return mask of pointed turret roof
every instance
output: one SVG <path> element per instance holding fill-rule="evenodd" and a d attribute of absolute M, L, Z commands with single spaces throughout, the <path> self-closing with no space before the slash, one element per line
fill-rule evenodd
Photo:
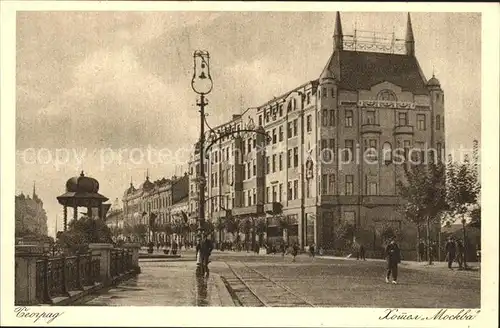
<path fill-rule="evenodd" d="M 408 42 L 413 42 L 415 41 L 414 38 L 412 26 L 410 13 L 408 13 L 407 16 L 407 25 L 405 41 Z"/>
<path fill-rule="evenodd" d="M 340 13 L 338 10 L 336 13 L 336 19 L 335 23 L 334 36 L 343 36 L 341 20 Z"/>

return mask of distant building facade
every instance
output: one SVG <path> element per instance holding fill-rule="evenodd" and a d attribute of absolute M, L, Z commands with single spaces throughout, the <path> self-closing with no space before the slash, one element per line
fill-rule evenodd
<path fill-rule="evenodd" d="M 112 232 L 113 238 L 118 239 L 122 239 L 124 235 L 124 222 L 123 207 L 119 204 L 119 200 L 117 198 L 106 214 L 106 223 Z"/>
<path fill-rule="evenodd" d="M 143 224 L 147 226 L 149 230 L 148 239 L 152 239 L 150 227 L 150 217 L 154 216 L 156 240 L 165 240 L 165 233 L 158 231 L 161 226 L 166 223 L 171 223 L 173 219 L 171 211 L 173 205 L 186 199 L 188 195 L 188 184 L 189 178 L 187 174 L 180 177 L 175 176 L 170 179 L 164 178 L 151 182 L 148 173 L 145 180 L 137 189 L 131 181 L 129 188 L 125 191 L 122 199 L 123 205 L 123 219 L 124 225 L 135 226 L 139 224 Z"/>
<path fill-rule="evenodd" d="M 442 161 L 445 151 L 444 106 L 444 93 L 436 77 L 426 79 L 415 56 L 415 42 L 409 14 L 405 42 L 393 42 L 389 52 L 373 52 L 373 49 L 384 49 L 361 39 L 349 39 L 343 35 L 340 14 L 336 15 L 332 54 L 317 80 L 309 81 L 259 107 L 249 109 L 214 129 L 219 135 L 251 126 L 264 131 L 268 138 L 258 133 L 223 138 L 209 149 L 205 163 L 206 187 L 206 217 L 214 222 L 229 215 L 239 218 L 261 218 L 267 222 L 267 239 L 280 239 L 279 219 L 285 217 L 288 223 L 287 236 L 289 242 L 297 242 L 302 247 L 314 244 L 323 248 L 333 248 L 338 237 L 336 229 L 343 224 L 352 225 L 358 238 L 365 244 L 380 248 L 380 230 L 389 225 L 405 232 L 405 248 L 413 247 L 416 242 L 414 228 L 406 224 L 397 209 L 399 202 L 396 183 L 404 177 L 403 166 L 395 163 L 395 150 L 400 148 L 404 158 L 427 155 L 426 149 L 434 149 L 433 155 Z M 189 165 L 189 214 L 195 220 L 198 216 L 198 196 L 199 154 L 196 146 Z"/>
<path fill-rule="evenodd" d="M 34 185 L 31 197 L 22 193 L 16 196 L 15 197 L 15 233 L 16 237 L 20 237 L 33 234 L 48 236 L 47 220 L 47 216 L 43 207 L 43 203 L 36 193 L 35 187 Z"/>

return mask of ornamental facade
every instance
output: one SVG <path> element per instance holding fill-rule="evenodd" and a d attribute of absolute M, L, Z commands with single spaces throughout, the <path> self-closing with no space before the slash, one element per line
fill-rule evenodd
<path fill-rule="evenodd" d="M 444 93 L 436 76 L 426 80 L 415 55 L 415 43 L 411 21 L 408 13 L 406 37 L 401 41 L 395 39 L 388 45 L 372 45 L 360 36 L 350 37 L 343 35 L 340 14 L 337 13 L 333 39 L 333 51 L 318 79 L 306 83 L 258 107 L 249 109 L 214 129 L 219 133 L 230 129 L 237 131 L 252 121 L 267 133 L 268 139 L 258 134 L 220 140 L 209 149 L 206 165 L 206 217 L 214 222 L 230 215 L 239 218 L 259 218 L 265 220 L 267 227 L 266 241 L 271 242 L 282 239 L 279 218 L 285 217 L 289 225 L 285 236 L 290 243 L 297 242 L 302 248 L 313 244 L 326 249 L 336 247 L 339 227 L 348 224 L 354 227 L 353 235 L 370 249 L 379 249 L 381 245 L 381 231 L 389 226 L 406 232 L 401 247 L 414 250 L 416 232 L 403 219 L 397 209 L 400 200 L 397 191 L 397 182 L 404 177 L 403 167 L 397 163 L 398 156 L 407 159 L 411 156 L 423 159 L 431 154 L 439 160 L 443 160 L 445 149 L 444 109 Z M 193 220 L 197 218 L 199 155 L 195 151 L 190 162 L 188 211 Z"/>

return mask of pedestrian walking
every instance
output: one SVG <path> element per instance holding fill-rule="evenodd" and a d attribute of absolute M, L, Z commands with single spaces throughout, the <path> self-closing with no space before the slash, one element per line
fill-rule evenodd
<path fill-rule="evenodd" d="M 456 255 L 456 244 L 453 238 L 451 237 L 449 237 L 447 242 L 445 246 L 446 255 L 446 259 L 448 263 L 448 268 L 451 269 L 452 269 L 452 264 L 455 259 Z"/>
<path fill-rule="evenodd" d="M 456 244 L 457 253 L 456 257 L 459 267 L 460 270 L 463 269 L 464 257 L 464 245 L 462 240 L 460 239 L 459 239 Z"/>
<path fill-rule="evenodd" d="M 209 272 L 208 265 L 210 262 L 209 258 L 213 249 L 213 244 L 209 237 L 202 235 L 200 242 L 197 246 L 196 250 L 197 254 L 197 270 L 202 276 L 206 275 L 208 278 Z"/>
<path fill-rule="evenodd" d="M 357 241 L 355 237 L 353 238 L 352 247 L 352 253 L 350 254 L 352 257 L 352 254 L 356 254 L 356 260 L 359 260 L 359 247 L 360 245 L 358 241 Z M 348 257 L 350 257 L 349 255 Z"/>
<path fill-rule="evenodd" d="M 365 248 L 363 243 L 360 243 L 359 247 L 359 251 L 358 256 L 361 260 L 366 261 L 365 254 Z"/>
<path fill-rule="evenodd" d="M 385 280 L 389 284 L 391 275 L 392 275 L 392 283 L 397 285 L 398 271 L 398 265 L 400 262 L 401 256 L 399 247 L 396 242 L 394 238 L 392 238 L 387 246 L 385 250 L 387 262 L 387 272 Z"/>
<path fill-rule="evenodd" d="M 423 261 L 423 260 L 425 256 L 425 245 L 423 241 L 424 240 L 420 240 L 418 246 L 418 260 L 419 262 Z"/>
<path fill-rule="evenodd" d="M 313 244 L 312 243 L 309 247 L 310 256 L 313 258 L 315 257 L 315 245 Z"/>
<path fill-rule="evenodd" d="M 298 254 L 299 247 L 298 246 L 295 242 L 292 246 L 291 252 L 292 256 L 292 262 L 295 262 L 297 254 Z"/>
<path fill-rule="evenodd" d="M 434 248 L 434 243 L 431 241 L 429 241 L 428 248 L 428 254 L 429 260 L 429 264 L 433 264 L 434 254 L 435 253 Z"/>

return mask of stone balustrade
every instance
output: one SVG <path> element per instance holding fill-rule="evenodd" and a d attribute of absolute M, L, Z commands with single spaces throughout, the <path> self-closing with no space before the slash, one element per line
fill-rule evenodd
<path fill-rule="evenodd" d="M 110 244 L 90 244 L 88 253 L 79 254 L 72 256 L 47 257 L 37 245 L 16 245 L 15 254 L 15 305 L 53 304 L 52 300 L 57 297 L 69 297 L 80 291 L 85 291 L 97 285 L 106 286 L 117 283 L 126 275 L 140 272 L 138 261 L 139 245 L 131 244 L 126 244 L 124 248 L 115 248 Z"/>

